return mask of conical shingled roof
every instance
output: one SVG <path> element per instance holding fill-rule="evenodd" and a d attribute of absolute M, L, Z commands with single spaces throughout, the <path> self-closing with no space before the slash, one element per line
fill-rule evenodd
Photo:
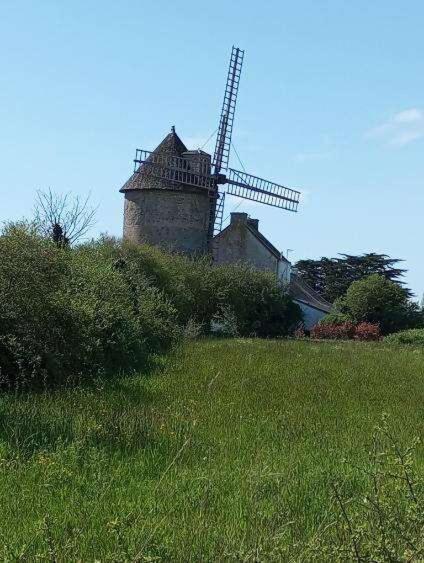
<path fill-rule="evenodd" d="M 150 167 L 141 164 L 137 171 L 133 174 L 121 188 L 119 192 L 122 192 L 139 189 L 164 188 L 169 188 L 170 181 L 152 176 Z M 155 149 L 152 154 L 157 155 L 163 155 L 181 157 L 183 153 L 187 151 L 187 148 L 175 131 L 175 127 L 172 127 L 171 131 Z"/>
<path fill-rule="evenodd" d="M 175 130 L 175 127 L 171 127 L 171 131 L 153 152 L 156 154 L 168 154 L 174 156 L 180 156 L 189 149 L 187 148 L 178 135 Z"/>

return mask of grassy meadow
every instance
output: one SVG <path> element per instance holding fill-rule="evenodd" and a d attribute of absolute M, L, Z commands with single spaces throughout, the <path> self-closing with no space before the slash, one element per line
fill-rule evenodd
<path fill-rule="evenodd" d="M 305 546 L 334 519 L 337 509 L 331 495 L 331 481 L 339 479 L 348 495 L 360 495 L 365 483 L 364 471 L 373 429 L 385 412 L 401 447 L 424 435 L 424 351 L 391 348 L 383 344 L 325 343 L 239 339 L 190 342 L 147 374 L 95 381 L 92 385 L 27 395 L 2 394 L 0 400 L 0 560 L 103 561 L 240 561 L 303 560 Z M 424 450 L 419 445 L 414 455 L 417 472 L 424 474 Z"/>

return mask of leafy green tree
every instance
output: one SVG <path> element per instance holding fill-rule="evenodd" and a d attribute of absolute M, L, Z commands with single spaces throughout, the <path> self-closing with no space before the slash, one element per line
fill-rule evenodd
<path fill-rule="evenodd" d="M 404 287 L 401 279 L 406 270 L 398 267 L 401 260 L 383 254 L 369 253 L 357 256 L 342 254 L 335 258 L 324 257 L 318 260 L 302 260 L 296 263 L 296 269 L 304 280 L 314 289 L 330 302 L 344 295 L 351 284 L 355 281 L 363 279 L 373 274 L 378 274 L 400 286 L 406 297 L 411 297 L 411 291 Z"/>
<path fill-rule="evenodd" d="M 345 296 L 335 301 L 335 309 L 346 315 L 353 321 L 358 323 L 363 321 L 380 324 L 381 330 L 385 334 L 408 328 L 418 327 L 422 324 L 422 313 L 417 304 L 409 301 L 404 289 L 397 284 L 381 275 L 375 274 L 363 279 L 353 282 L 348 289 Z"/>

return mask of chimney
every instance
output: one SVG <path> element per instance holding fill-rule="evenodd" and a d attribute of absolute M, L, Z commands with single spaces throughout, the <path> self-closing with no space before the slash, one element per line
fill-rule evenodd
<path fill-rule="evenodd" d="M 259 221 L 260 220 L 256 219 L 249 218 L 248 220 L 248 224 L 252 227 L 257 231 L 258 231 L 258 227 Z"/>
<path fill-rule="evenodd" d="M 231 219 L 230 224 L 247 224 L 248 220 L 248 215 L 249 214 L 245 213 L 232 212 L 231 215 Z"/>

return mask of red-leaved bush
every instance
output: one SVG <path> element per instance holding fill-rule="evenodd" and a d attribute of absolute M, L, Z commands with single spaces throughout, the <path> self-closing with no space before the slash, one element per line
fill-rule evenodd
<path fill-rule="evenodd" d="M 305 338 L 306 334 L 304 328 L 302 327 L 300 327 L 296 329 L 294 333 L 294 338 L 298 339 L 302 339 Z"/>
<path fill-rule="evenodd" d="M 367 322 L 363 322 L 357 325 L 351 322 L 343 322 L 345 323 L 323 324 L 319 324 L 312 328 L 311 333 L 311 337 L 317 339 L 345 340 L 350 339 L 354 339 L 364 341 L 375 341 L 381 339 L 380 325 Z"/>
<path fill-rule="evenodd" d="M 331 339 L 338 340 L 351 339 L 355 337 L 355 327 L 354 323 L 350 322 L 345 322 L 338 324 L 319 324 L 312 328 L 311 333 L 311 338 L 324 339 Z"/>
<path fill-rule="evenodd" d="M 355 333 L 355 339 L 363 341 L 375 341 L 380 340 L 381 336 L 380 325 L 367 322 L 362 322 L 356 326 Z"/>

